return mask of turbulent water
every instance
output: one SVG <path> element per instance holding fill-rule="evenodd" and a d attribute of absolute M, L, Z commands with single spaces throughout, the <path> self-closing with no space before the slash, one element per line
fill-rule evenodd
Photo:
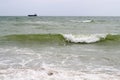
<path fill-rule="evenodd" d="M 120 80 L 120 17 L 89 17 L 85 16 L 87 17 L 0 17 L 0 80 Z"/>

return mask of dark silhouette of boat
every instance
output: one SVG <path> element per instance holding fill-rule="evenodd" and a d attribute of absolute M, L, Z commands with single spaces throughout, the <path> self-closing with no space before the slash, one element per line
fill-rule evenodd
<path fill-rule="evenodd" d="M 36 14 L 32 15 L 28 15 L 29 17 L 33 17 L 38 15 Z"/>

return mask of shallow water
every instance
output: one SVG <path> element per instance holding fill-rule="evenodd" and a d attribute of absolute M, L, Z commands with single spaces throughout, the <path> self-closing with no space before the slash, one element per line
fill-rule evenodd
<path fill-rule="evenodd" d="M 120 45 L 120 17 L 0 17 L 0 79 L 3 80 L 120 80 Z"/>

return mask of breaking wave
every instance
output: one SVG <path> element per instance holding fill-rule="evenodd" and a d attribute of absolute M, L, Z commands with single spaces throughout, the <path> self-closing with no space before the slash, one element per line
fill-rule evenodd
<path fill-rule="evenodd" d="M 72 22 L 84 23 L 90 23 L 95 21 L 93 20 L 87 19 L 89 20 L 78 21 L 80 20 L 69 20 Z"/>
<path fill-rule="evenodd" d="M 67 41 L 75 43 L 92 43 L 100 41 L 101 39 L 105 39 L 106 35 L 97 34 L 89 35 L 76 35 L 68 34 L 64 34 L 66 35 L 62 35 L 66 38 Z"/>
<path fill-rule="evenodd" d="M 87 44 L 93 43 L 104 42 L 108 41 L 111 42 L 119 42 L 120 40 L 120 35 L 106 34 L 90 34 L 86 35 L 78 34 L 20 34 L 16 35 L 9 35 L 1 37 L 0 36 L 0 41 L 6 41 L 10 42 L 8 41 L 22 42 L 20 43 L 24 42 L 22 43 L 33 42 L 44 43 L 48 43 L 52 44 L 57 43 L 63 44 L 70 43 L 75 43 L 84 44 L 82 43 Z"/>

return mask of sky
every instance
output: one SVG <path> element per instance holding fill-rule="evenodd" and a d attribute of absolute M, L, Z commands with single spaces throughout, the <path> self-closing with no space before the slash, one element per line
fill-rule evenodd
<path fill-rule="evenodd" d="M 35 13 L 39 15 L 40 16 L 120 16 L 120 0 L 0 0 L 0 16 L 25 16 L 29 14 L 33 14 Z"/>

